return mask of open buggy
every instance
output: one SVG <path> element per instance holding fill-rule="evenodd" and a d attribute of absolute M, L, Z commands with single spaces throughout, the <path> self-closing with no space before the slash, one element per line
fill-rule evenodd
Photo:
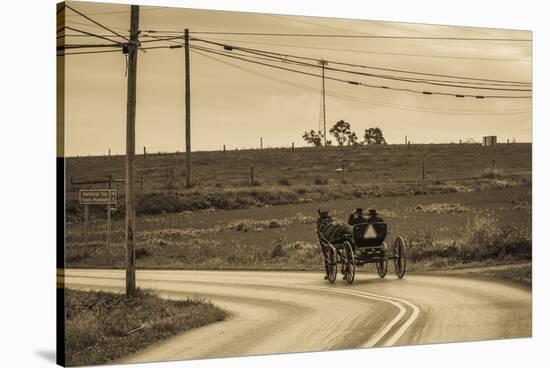
<path fill-rule="evenodd" d="M 393 261 L 395 272 L 399 279 L 403 278 L 406 269 L 405 242 L 401 236 L 396 238 L 390 250 L 385 241 L 388 234 L 387 224 L 380 218 L 374 221 L 367 220 L 349 226 L 336 223 L 327 211 L 319 211 L 316 230 L 325 261 L 326 279 L 333 284 L 337 276 L 338 264 L 345 280 L 350 284 L 354 282 L 356 266 L 361 266 L 368 263 L 375 263 L 378 274 L 381 278 L 385 277 L 389 261 Z"/>

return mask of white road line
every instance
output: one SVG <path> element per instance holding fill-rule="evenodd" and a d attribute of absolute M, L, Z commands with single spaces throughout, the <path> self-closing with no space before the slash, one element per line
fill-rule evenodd
<path fill-rule="evenodd" d="M 353 295 L 369 299 L 376 300 L 392 304 L 400 310 L 396 317 L 374 334 L 362 347 L 372 347 L 377 343 L 402 319 L 406 312 L 406 308 L 402 305 L 405 304 L 412 308 L 413 311 L 411 315 L 407 320 L 386 342 L 383 346 L 393 346 L 398 341 L 417 318 L 420 312 L 419 307 L 403 299 L 375 294 L 354 290 L 319 287 L 299 287 L 317 290 L 323 290 Z"/>
<path fill-rule="evenodd" d="M 401 337 L 414 322 L 418 317 L 420 311 L 419 307 L 412 303 L 403 299 L 394 297 L 387 296 L 383 296 L 376 294 L 368 293 L 360 291 L 356 292 L 367 296 L 379 297 L 385 299 L 389 301 L 394 301 L 402 303 L 407 305 L 412 308 L 413 312 L 406 322 L 387 340 L 384 346 L 393 346 Z"/>

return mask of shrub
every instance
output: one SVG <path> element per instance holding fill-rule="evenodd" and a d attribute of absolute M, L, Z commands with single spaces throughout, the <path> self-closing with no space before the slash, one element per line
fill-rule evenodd
<path fill-rule="evenodd" d="M 278 184 L 284 186 L 290 186 L 291 184 L 290 180 L 286 178 L 283 178 L 278 180 Z"/>
<path fill-rule="evenodd" d="M 135 251 L 135 255 L 136 259 L 138 259 L 152 255 L 152 253 L 148 248 L 144 247 L 137 247 Z"/>
<path fill-rule="evenodd" d="M 280 242 L 276 242 L 275 247 L 272 249 L 271 254 L 271 258 L 279 258 L 284 257 L 286 256 L 286 252 L 283 247 L 283 244 Z"/>
<path fill-rule="evenodd" d="M 317 185 L 327 185 L 328 183 L 328 179 L 324 178 L 315 178 L 314 180 L 314 184 Z"/>
<path fill-rule="evenodd" d="M 482 171 L 481 178 L 496 179 L 501 179 L 505 176 L 503 174 L 503 170 L 494 168 L 487 168 Z"/>

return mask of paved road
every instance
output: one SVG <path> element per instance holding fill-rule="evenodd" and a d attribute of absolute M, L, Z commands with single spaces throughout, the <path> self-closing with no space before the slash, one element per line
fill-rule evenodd
<path fill-rule="evenodd" d="M 451 277 L 407 275 L 402 281 L 388 274 L 383 281 L 369 273 L 358 273 L 354 285 L 348 285 L 339 277 L 335 284 L 328 284 L 319 273 L 208 271 L 137 271 L 137 282 L 140 287 L 154 289 L 164 297 L 177 298 L 196 295 L 205 297 L 230 312 L 228 319 L 161 342 L 117 363 L 128 363 L 293 352 L 299 352 L 366 347 L 525 337 L 531 336 L 531 290 L 509 284 Z M 102 290 L 124 290 L 124 272 L 112 270 L 66 270 L 66 287 Z"/>

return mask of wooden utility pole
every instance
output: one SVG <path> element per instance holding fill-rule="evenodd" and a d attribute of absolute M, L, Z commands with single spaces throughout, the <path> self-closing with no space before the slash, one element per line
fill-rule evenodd
<path fill-rule="evenodd" d="M 191 134 L 190 128 L 191 124 L 190 99 L 190 62 L 189 57 L 190 53 L 189 48 L 189 31 L 186 27 L 184 35 L 185 47 L 185 104 L 186 112 L 185 110 L 186 134 L 186 158 L 187 162 L 186 179 L 186 186 L 189 187 L 191 186 Z"/>
<path fill-rule="evenodd" d="M 135 127 L 136 105 L 136 87 L 137 65 L 137 54 L 139 46 L 138 36 L 139 28 L 139 6 L 132 4 L 130 18 L 130 40 L 127 46 L 128 52 L 128 73 L 127 96 L 127 115 L 126 138 L 126 166 L 125 196 L 126 212 L 125 216 L 126 264 L 126 296 L 134 295 L 136 290 L 135 269 L 135 252 L 134 245 L 136 236 L 135 227 L 135 193 L 134 189 L 135 159 Z"/>
<path fill-rule="evenodd" d="M 326 129 L 326 110 L 325 89 L 325 66 L 328 62 L 322 59 L 318 62 L 321 64 L 322 68 L 322 90 L 323 110 L 323 127 L 324 131 L 323 135 L 324 143 L 324 147 L 326 147 L 326 138 L 327 134 Z"/>
<path fill-rule="evenodd" d="M 111 208 L 112 204 L 110 202 L 107 206 L 107 247 L 111 247 L 111 232 L 112 228 L 111 219 Z M 109 176 L 109 184 L 108 188 L 112 190 L 112 182 L 113 184 L 112 176 Z M 109 196 L 111 195 L 109 191 Z"/>

